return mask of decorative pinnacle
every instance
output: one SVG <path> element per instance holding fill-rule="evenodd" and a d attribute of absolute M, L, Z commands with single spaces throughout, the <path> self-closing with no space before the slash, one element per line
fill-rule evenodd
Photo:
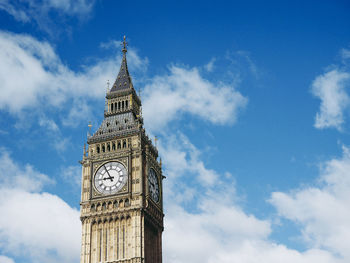
<path fill-rule="evenodd" d="M 88 126 L 89 127 L 88 136 L 89 138 L 91 135 L 91 130 L 92 126 L 91 121 L 89 121 Z"/>
<path fill-rule="evenodd" d="M 124 34 L 123 40 L 123 44 L 122 42 L 123 47 L 122 52 L 125 54 L 127 52 L 127 48 L 125 47 L 129 44 L 126 42 L 126 37 Z"/>

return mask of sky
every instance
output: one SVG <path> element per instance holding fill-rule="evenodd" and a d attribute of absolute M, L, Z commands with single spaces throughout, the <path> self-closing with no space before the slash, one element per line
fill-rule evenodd
<path fill-rule="evenodd" d="M 346 1 L 180 1 L 36 0 L 0 0 L 0 168 L 0 263 L 79 262 L 81 230 L 79 213 L 81 169 L 80 163 L 89 130 L 88 123 L 92 122 L 92 132 L 98 128 L 103 118 L 104 103 L 108 82 L 113 83 L 120 67 L 122 38 L 126 34 L 128 45 L 127 59 L 134 86 L 142 99 L 145 128 L 149 136 L 158 138 L 157 146 L 163 163 L 165 224 L 163 235 L 163 262 L 168 263 L 238 263 L 350 263 L 350 3 Z"/>

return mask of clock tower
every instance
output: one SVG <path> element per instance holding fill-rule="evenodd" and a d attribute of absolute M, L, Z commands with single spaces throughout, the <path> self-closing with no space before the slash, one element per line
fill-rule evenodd
<path fill-rule="evenodd" d="M 119 73 L 111 89 L 107 91 L 104 118 L 101 125 L 94 134 L 87 137 L 88 149 L 84 148 L 82 164 L 81 217 L 82 227 L 81 263 L 95 263 L 99 262 L 128 263 L 140 262 L 149 263 L 162 263 L 163 199 L 161 160 L 158 162 L 158 151 L 146 134 L 141 113 L 141 101 L 135 91 L 128 71 L 126 55 L 127 51 L 125 37 L 124 38 L 122 51 L 123 55 Z"/>

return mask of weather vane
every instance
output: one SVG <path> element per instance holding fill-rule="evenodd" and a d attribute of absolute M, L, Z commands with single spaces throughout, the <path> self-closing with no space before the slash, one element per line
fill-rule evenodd
<path fill-rule="evenodd" d="M 122 50 L 124 53 L 127 52 L 127 48 L 126 48 L 128 44 L 126 41 L 126 37 L 124 34 L 123 40 L 123 44 L 122 42 L 123 48 Z"/>

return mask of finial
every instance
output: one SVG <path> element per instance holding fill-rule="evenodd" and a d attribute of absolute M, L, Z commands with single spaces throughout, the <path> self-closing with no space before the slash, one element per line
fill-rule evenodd
<path fill-rule="evenodd" d="M 89 121 L 88 126 L 89 127 L 88 136 L 89 138 L 91 135 L 91 130 L 92 126 L 91 121 Z"/>
<path fill-rule="evenodd" d="M 84 144 L 84 147 L 83 156 L 86 157 L 86 144 Z"/>
<path fill-rule="evenodd" d="M 155 147 L 157 147 L 157 143 L 158 139 L 156 135 L 154 140 L 155 142 Z"/>
<path fill-rule="evenodd" d="M 129 44 L 126 42 L 126 37 L 124 34 L 123 40 L 123 44 L 122 42 L 123 47 L 122 52 L 125 54 L 127 52 L 127 48 L 125 47 Z"/>
<path fill-rule="evenodd" d="M 109 91 L 109 88 L 110 84 L 109 80 L 107 80 L 107 91 Z"/>

